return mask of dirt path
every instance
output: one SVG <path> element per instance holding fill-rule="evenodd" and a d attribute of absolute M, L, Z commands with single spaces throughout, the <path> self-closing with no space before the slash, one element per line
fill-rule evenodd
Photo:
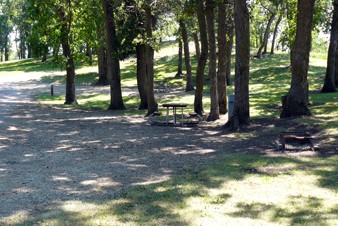
<path fill-rule="evenodd" d="M 218 129 L 212 126 L 195 128 L 160 127 L 150 126 L 142 116 L 122 116 L 110 111 L 91 111 L 59 109 L 40 106 L 29 97 L 36 92 L 48 89 L 48 85 L 42 85 L 29 80 L 31 78 L 19 79 L 1 75 L 0 90 L 1 99 L 0 106 L 0 224 L 12 218 L 31 216 L 52 209 L 58 209 L 67 201 L 81 200 L 90 202 L 104 198 L 111 197 L 122 189 L 126 189 L 137 184 L 145 184 L 165 180 L 178 173 L 186 167 L 199 167 L 203 164 L 212 161 L 221 153 L 243 150 L 243 146 L 247 145 L 245 139 L 227 137 Z"/>

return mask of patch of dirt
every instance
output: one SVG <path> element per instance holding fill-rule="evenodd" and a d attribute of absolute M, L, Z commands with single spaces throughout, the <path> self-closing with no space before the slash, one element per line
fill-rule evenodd
<path fill-rule="evenodd" d="M 276 153 L 271 143 L 280 130 L 289 129 L 299 125 L 293 125 L 292 121 L 272 119 L 264 119 L 256 120 L 248 127 L 243 129 L 243 133 L 252 133 L 251 137 L 243 137 L 238 134 L 233 135 L 223 131 L 221 126 L 225 124 L 226 117 L 212 123 L 205 123 L 195 128 L 155 126 L 151 126 L 142 115 L 123 116 L 111 111 L 93 110 L 82 110 L 48 107 L 37 104 L 30 97 L 36 93 L 49 89 L 49 84 L 44 85 L 27 80 L 23 82 L 7 80 L 0 82 L 0 94 L 3 98 L 0 103 L 0 222 L 18 214 L 34 215 L 48 209 L 59 208 L 64 202 L 78 200 L 92 202 L 111 197 L 123 190 L 136 185 L 154 183 L 165 180 L 187 168 L 197 168 L 218 160 L 218 156 L 228 153 L 244 152 L 257 153 Z M 128 88 L 127 95 L 133 91 Z"/>

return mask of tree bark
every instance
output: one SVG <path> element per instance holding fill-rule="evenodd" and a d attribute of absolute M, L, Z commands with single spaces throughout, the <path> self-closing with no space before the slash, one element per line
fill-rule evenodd
<path fill-rule="evenodd" d="M 199 30 L 201 43 L 201 52 L 199 60 L 198 58 L 198 63 L 196 75 L 196 86 L 194 102 L 194 110 L 197 114 L 202 115 L 203 115 L 204 111 L 203 106 L 203 95 L 204 77 L 205 67 L 207 62 L 208 56 L 208 49 L 207 28 L 205 14 L 204 1 L 199 1 L 197 10 L 197 14 Z"/>
<path fill-rule="evenodd" d="M 210 113 L 207 119 L 209 121 L 214 121 L 218 119 L 219 119 L 220 115 L 219 111 L 218 90 L 216 67 L 216 57 L 217 59 L 216 50 L 216 40 L 215 36 L 214 17 L 214 1 L 212 0 L 206 0 L 206 13 L 207 27 L 207 31 L 209 39 L 209 51 L 210 49 L 209 58 L 209 69 L 210 83 L 211 81 L 210 88 L 210 101 L 211 99 Z"/>
<path fill-rule="evenodd" d="M 110 84 L 110 103 L 109 110 L 124 110 L 125 108 L 123 101 L 122 94 L 121 85 L 120 70 L 120 66 L 118 54 L 118 44 L 119 46 L 118 38 L 116 34 L 116 31 L 113 4 L 114 4 L 112 0 L 103 0 L 104 5 L 103 6 L 105 17 L 106 42 L 107 48 L 106 47 L 107 55 L 107 73 L 108 81 Z"/>
<path fill-rule="evenodd" d="M 182 70 L 183 56 L 182 57 L 183 53 L 183 45 L 181 39 L 182 38 L 179 38 L 178 43 L 179 44 L 178 47 L 178 68 L 177 72 L 175 76 L 177 78 L 181 77 L 183 74 Z"/>
<path fill-rule="evenodd" d="M 226 83 L 229 87 L 231 84 L 231 59 L 233 46 L 234 34 L 234 24 L 233 3 L 231 4 L 227 4 L 227 8 L 226 31 L 226 60 L 225 58 L 226 64 Z"/>
<path fill-rule="evenodd" d="M 323 86 L 321 92 L 324 93 L 337 92 L 337 89 L 335 83 L 335 73 L 336 67 L 335 69 L 336 63 L 335 64 L 337 47 L 338 35 L 338 0 L 335 0 L 333 3 L 334 8 L 333 13 L 331 27 L 331 32 L 329 48 L 328 53 L 327 64 L 326 73 Z"/>
<path fill-rule="evenodd" d="M 256 56 L 257 58 L 261 58 L 262 51 L 265 46 L 267 45 L 268 39 L 270 32 L 271 25 L 275 17 L 275 15 L 273 12 L 270 16 L 270 17 L 267 24 L 265 32 L 263 37 L 263 41 L 258 51 Z M 265 53 L 262 54 L 266 54 L 266 50 L 265 49 Z"/>
<path fill-rule="evenodd" d="M 102 46 L 99 46 L 97 50 L 98 64 L 98 70 L 99 78 L 97 84 L 98 85 L 109 85 L 107 75 L 107 61 L 106 52 L 106 48 Z"/>
<path fill-rule="evenodd" d="M 338 86 L 338 49 L 337 47 L 335 54 L 335 84 L 337 88 Z"/>
<path fill-rule="evenodd" d="M 196 59 L 198 60 L 200 57 L 200 53 L 201 55 L 200 50 L 200 46 L 199 41 L 198 34 L 199 33 L 195 32 L 192 34 L 195 46 L 196 54 Z"/>
<path fill-rule="evenodd" d="M 250 40 L 249 21 L 250 15 L 247 6 L 246 0 L 235 0 L 235 5 L 234 9 L 235 17 L 236 47 L 236 57 L 235 80 L 235 89 L 234 110 L 233 115 L 229 119 L 226 126 L 229 130 L 239 130 L 242 125 L 246 125 L 250 123 L 249 100 L 249 77 L 250 55 Z"/>
<path fill-rule="evenodd" d="M 72 54 L 71 47 L 71 39 L 70 35 L 72 19 L 71 1 L 69 0 L 67 2 L 69 8 L 68 11 L 68 16 L 65 9 L 63 6 L 59 6 L 58 13 L 61 24 L 61 30 L 60 39 L 64 57 L 67 59 L 66 64 L 66 92 L 65 103 L 63 104 L 77 104 L 75 89 L 75 66 Z"/>
<path fill-rule="evenodd" d="M 227 15 L 226 4 L 227 3 L 219 3 L 218 6 L 218 59 L 218 63 L 217 84 L 218 91 L 219 113 L 221 114 L 225 114 L 228 112 L 227 105 L 227 99 L 226 78 L 226 55 L 227 51 L 226 40 L 226 30 L 227 32 L 226 22 L 224 19 L 224 15 Z"/>
<path fill-rule="evenodd" d="M 147 84 L 147 70 L 146 51 L 146 45 L 142 44 L 137 44 L 136 48 L 137 64 L 137 84 L 140 97 L 140 104 L 138 108 L 139 109 L 148 109 Z"/>
<path fill-rule="evenodd" d="M 148 90 L 147 94 L 148 100 L 148 111 L 146 115 L 146 116 L 150 116 L 153 113 L 158 110 L 158 105 L 156 102 L 154 92 L 154 50 L 150 42 L 149 44 L 149 41 L 146 45 L 146 51 L 147 73 L 147 79 L 148 83 L 147 86 Z M 145 11 L 145 28 L 147 40 L 152 40 L 153 38 L 152 34 L 153 30 L 153 21 L 151 7 L 151 1 L 146 2 Z"/>
<path fill-rule="evenodd" d="M 270 54 L 274 54 L 275 45 L 277 36 L 278 30 L 279 25 L 282 19 L 282 15 L 280 15 L 277 20 L 275 26 L 273 36 L 271 48 Z"/>
<path fill-rule="evenodd" d="M 192 74 L 190 56 L 189 43 L 188 39 L 186 26 L 185 22 L 181 19 L 179 20 L 179 24 L 181 32 L 183 42 L 184 54 L 186 70 L 186 86 L 185 91 L 187 92 L 193 90 L 194 90 L 194 88 L 192 84 Z"/>
<path fill-rule="evenodd" d="M 291 86 L 289 91 L 287 95 L 283 97 L 282 102 L 282 111 L 280 117 L 283 118 L 291 117 L 310 116 L 311 114 L 308 105 L 308 82 L 307 78 L 309 61 L 309 54 L 311 46 L 311 40 L 312 24 L 314 9 L 315 0 L 298 0 L 297 26 L 295 40 L 292 48 L 291 57 L 291 67 L 292 77 Z"/>

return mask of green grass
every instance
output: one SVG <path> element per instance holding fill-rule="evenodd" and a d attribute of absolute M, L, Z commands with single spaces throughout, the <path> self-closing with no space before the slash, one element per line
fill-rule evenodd
<path fill-rule="evenodd" d="M 336 225 L 338 211 L 338 181 L 337 166 L 338 156 L 327 158 L 306 158 L 274 157 L 246 154 L 225 155 L 214 164 L 196 168 L 186 168 L 178 175 L 166 181 L 147 185 L 137 186 L 129 190 L 124 191 L 107 200 L 97 202 L 75 201 L 64 203 L 60 208 L 41 215 L 33 219 L 28 218 L 22 221 L 17 222 L 17 225 L 29 225 L 37 222 L 41 225 Z"/>

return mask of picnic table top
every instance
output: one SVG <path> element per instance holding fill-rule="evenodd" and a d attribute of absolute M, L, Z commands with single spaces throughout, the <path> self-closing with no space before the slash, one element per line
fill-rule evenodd
<path fill-rule="evenodd" d="M 162 104 L 163 107 L 187 107 L 188 105 L 189 104 L 181 103 L 168 103 L 166 104 Z"/>

